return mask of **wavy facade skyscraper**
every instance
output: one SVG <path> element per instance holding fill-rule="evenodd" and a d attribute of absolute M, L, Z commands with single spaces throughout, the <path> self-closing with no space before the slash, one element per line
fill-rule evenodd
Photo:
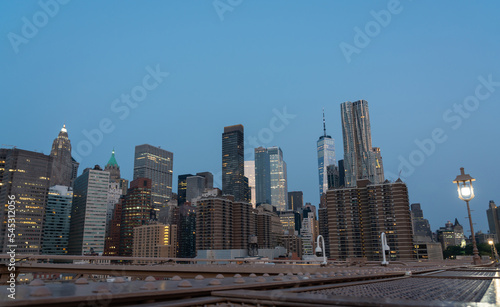
<path fill-rule="evenodd" d="M 364 100 L 360 100 L 355 102 L 345 102 L 341 104 L 341 114 L 343 135 L 344 153 L 345 183 L 345 187 L 355 187 L 358 179 L 366 179 L 375 184 L 384 182 L 384 175 L 382 159 L 380 149 L 376 147 L 372 147 L 370 120 L 368 108 L 368 102 Z"/>

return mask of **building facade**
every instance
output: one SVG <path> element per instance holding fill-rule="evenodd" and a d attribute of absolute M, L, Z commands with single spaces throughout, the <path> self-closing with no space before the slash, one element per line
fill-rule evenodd
<path fill-rule="evenodd" d="M 430 226 L 430 224 L 428 220 L 424 218 L 420 203 L 411 204 L 411 211 L 414 240 L 416 242 L 432 242 L 432 232 Z"/>
<path fill-rule="evenodd" d="M 87 168 L 80 176 L 75 179 L 73 187 L 73 196 L 71 218 L 68 250 L 68 254 L 73 255 L 79 255 L 102 254 L 104 251 L 106 228 L 107 195 L 109 187 L 109 172 L 103 171 L 97 164 L 93 169 Z"/>
<path fill-rule="evenodd" d="M 395 183 L 386 182 L 382 184 L 371 184 L 369 180 L 358 180 L 357 187 L 328 190 L 326 197 L 326 206 L 328 218 L 328 228 L 330 251 L 330 257 L 339 260 L 344 260 L 351 258 L 365 257 L 369 260 L 378 261 L 382 260 L 380 236 L 383 231 L 386 235 L 387 241 L 390 248 L 389 260 L 412 260 L 414 256 L 411 217 L 409 207 L 408 191 L 406 185 L 399 178 Z"/>
<path fill-rule="evenodd" d="M 45 211 L 50 183 L 51 170 L 53 158 L 41 153 L 23 150 L 14 148 L 16 149 L 2 149 L 0 153 L 0 166 L 2 178 L 0 188 L 0 202 L 4 205 L 0 212 L 0 246 L 4 253 L 10 250 L 6 247 L 9 243 L 7 239 L 8 223 L 9 216 L 9 212 L 7 204 L 15 200 L 15 234 L 16 254 L 40 254 L 42 247 L 42 233 Z"/>
<path fill-rule="evenodd" d="M 291 191 L 293 192 L 288 192 L 288 210 L 295 211 L 297 211 L 302 210 L 304 202 L 303 201 L 303 192 L 301 191 Z"/>
<path fill-rule="evenodd" d="M 124 197 L 124 203 L 122 209 L 122 214 L 120 228 L 120 239 L 119 252 L 120 256 L 132 256 L 133 252 L 133 240 L 134 228 L 148 224 L 155 216 L 153 207 L 151 202 L 152 194 L 152 180 L 148 178 L 137 178 L 130 183 L 130 187 L 127 193 Z"/>
<path fill-rule="evenodd" d="M 250 197 L 250 202 L 255 209 L 256 205 L 256 195 L 255 174 L 255 161 L 245 161 L 244 164 L 244 174 L 248 179 L 248 184 L 250 191 L 251 196 Z"/>
<path fill-rule="evenodd" d="M 177 235 L 177 225 L 167 225 L 156 223 L 153 224 L 140 226 L 133 228 L 133 243 L 131 256 L 136 257 L 172 258 L 176 257 L 175 250 Z"/>
<path fill-rule="evenodd" d="M 487 210 L 487 216 L 490 234 L 496 234 L 496 238 L 495 242 L 498 243 L 498 238 L 500 235 L 500 210 L 494 202 L 493 200 L 490 200 L 489 204 L 489 208 Z"/>
<path fill-rule="evenodd" d="M 260 147 L 255 149 L 256 179 L 256 192 L 257 204 L 267 203 L 272 205 L 279 211 L 286 211 L 287 209 L 288 194 L 287 177 L 287 168 L 286 163 L 283 159 L 283 151 L 278 147 L 264 148 Z"/>
<path fill-rule="evenodd" d="M 148 178 L 152 180 L 152 203 L 154 208 L 158 209 L 166 205 L 172 195 L 173 165 L 173 153 L 163 149 L 147 144 L 135 146 L 134 172 L 133 175 L 134 180 L 138 178 Z"/>
<path fill-rule="evenodd" d="M 368 102 L 364 100 L 360 100 L 355 102 L 345 102 L 341 104 L 341 112 L 344 152 L 345 184 L 346 187 L 355 187 L 357 179 L 368 179 L 372 183 L 376 184 L 384 182 L 384 175 L 382 159 L 379 148 L 372 147 L 370 119 L 368 108 Z"/>
<path fill-rule="evenodd" d="M 45 211 L 43 233 L 42 254 L 47 255 L 66 255 L 68 252 L 68 243 L 70 226 L 73 192 L 71 187 L 57 185 L 49 188 Z"/>
<path fill-rule="evenodd" d="M 248 186 L 245 186 L 244 173 L 244 128 L 241 124 L 232 126 L 224 127 L 224 132 L 222 135 L 222 193 L 228 195 L 233 195 L 236 201 L 247 201 L 245 196 Z"/>
<path fill-rule="evenodd" d="M 178 219 L 172 219 L 177 223 L 178 227 L 178 253 L 177 257 L 182 258 L 196 258 L 196 207 L 188 203 L 186 203 L 178 207 Z"/>
<path fill-rule="evenodd" d="M 203 197 L 198 201 L 196 211 L 196 250 L 214 250 L 231 249 L 232 247 L 233 235 L 233 214 L 232 205 L 233 201 L 220 195 L 215 196 L 209 196 Z"/>
<path fill-rule="evenodd" d="M 77 174 L 78 164 L 71 156 L 71 143 L 69 139 L 66 127 L 63 124 L 63 127 L 59 133 L 58 137 L 54 140 L 52 146 L 50 155 L 53 159 L 53 166 L 51 169 L 51 185 L 72 186 L 73 181 L 76 177 Z M 76 167 L 76 170 L 73 169 Z"/>

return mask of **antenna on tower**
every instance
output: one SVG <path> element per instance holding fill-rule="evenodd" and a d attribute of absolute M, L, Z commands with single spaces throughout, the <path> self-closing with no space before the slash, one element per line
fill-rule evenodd
<path fill-rule="evenodd" d="M 324 135 L 326 138 L 326 127 L 325 122 L 324 107 L 323 110 L 323 121 Z"/>

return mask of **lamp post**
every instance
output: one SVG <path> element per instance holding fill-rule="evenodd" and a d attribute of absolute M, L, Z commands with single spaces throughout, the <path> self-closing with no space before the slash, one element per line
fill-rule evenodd
<path fill-rule="evenodd" d="M 499 256 L 493 240 L 491 239 L 489 239 L 488 242 L 491 246 L 492 251 L 492 255 L 493 261 L 497 262 L 497 264 L 499 260 Z"/>
<path fill-rule="evenodd" d="M 490 244 L 491 250 L 491 256 L 492 260 L 495 260 L 494 255 L 493 249 L 494 245 L 494 243 L 492 239 L 489 239 L 488 242 L 489 246 Z"/>
<path fill-rule="evenodd" d="M 326 251 L 325 247 L 325 243 L 324 239 L 322 235 L 318 235 L 317 240 L 317 246 L 315 250 L 315 253 L 317 257 L 321 257 L 321 253 L 323 257 L 323 261 L 321 264 L 322 266 L 326 266 L 327 264 Z M 320 247 L 320 240 L 321 238 L 323 248 Z"/>
<path fill-rule="evenodd" d="M 474 196 L 474 191 L 472 183 L 475 179 L 468 174 L 464 174 L 464 167 L 460 168 L 461 174 L 457 176 L 453 182 L 457 184 L 458 194 L 459 198 L 465 201 L 467 205 L 468 215 L 472 237 L 473 249 L 473 264 L 476 265 L 481 263 L 477 246 L 475 238 L 475 234 L 473 228 L 473 223 L 471 217 L 470 209 L 469 205 L 469 201 L 473 199 L 475 195 Z"/>
<path fill-rule="evenodd" d="M 382 232 L 380 237 L 381 239 L 381 246 L 382 250 L 383 260 L 381 264 L 382 265 L 386 266 L 390 264 L 389 263 L 386 258 L 386 251 L 390 251 L 390 247 L 387 243 L 386 233 Z"/>

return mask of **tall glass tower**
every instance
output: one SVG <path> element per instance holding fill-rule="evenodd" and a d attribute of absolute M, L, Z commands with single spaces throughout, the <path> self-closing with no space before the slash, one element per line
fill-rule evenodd
<path fill-rule="evenodd" d="M 232 126 L 224 127 L 224 132 L 222 135 L 222 192 L 225 194 L 233 195 L 236 201 L 245 201 L 245 192 L 246 190 L 244 176 L 244 128 L 241 124 Z"/>
<path fill-rule="evenodd" d="M 328 190 L 328 186 L 327 167 L 331 165 L 336 165 L 335 148 L 334 139 L 330 136 L 326 134 L 326 127 L 325 123 L 324 110 L 323 111 L 323 126 L 324 134 L 318 139 L 317 143 L 318 163 L 319 185 L 319 190 L 320 196 Z"/>
<path fill-rule="evenodd" d="M 255 174 L 256 196 L 256 204 L 267 203 L 273 205 L 279 211 L 283 211 L 287 210 L 288 191 L 287 182 L 287 168 L 286 163 L 283 159 L 283 151 L 278 147 L 264 148 L 260 147 L 255 149 Z"/>
<path fill-rule="evenodd" d="M 368 102 L 364 100 L 360 100 L 353 103 L 348 101 L 341 104 L 341 113 L 343 134 L 344 152 L 345 182 L 345 187 L 355 187 L 357 179 L 367 179 L 375 184 L 384 182 L 384 176 L 382 160 L 380 149 L 376 147 L 372 147 L 370 121 L 368 107 Z"/>

